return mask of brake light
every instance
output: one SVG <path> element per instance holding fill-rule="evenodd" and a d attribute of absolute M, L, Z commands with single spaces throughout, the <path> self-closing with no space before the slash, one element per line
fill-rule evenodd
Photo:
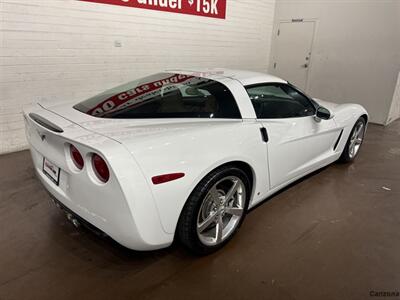
<path fill-rule="evenodd" d="M 70 154 L 73 162 L 76 167 L 81 171 L 84 165 L 84 161 L 82 156 L 78 149 L 75 146 L 71 145 L 70 146 Z"/>
<path fill-rule="evenodd" d="M 106 183 L 109 179 L 110 176 L 109 169 L 106 162 L 105 162 L 103 158 L 96 154 L 93 154 L 92 157 L 92 163 L 94 172 L 99 180 L 104 183 Z"/>
<path fill-rule="evenodd" d="M 155 185 L 171 181 L 184 177 L 186 175 L 183 173 L 171 173 L 173 174 L 168 174 L 160 175 L 152 177 L 152 181 Z"/>

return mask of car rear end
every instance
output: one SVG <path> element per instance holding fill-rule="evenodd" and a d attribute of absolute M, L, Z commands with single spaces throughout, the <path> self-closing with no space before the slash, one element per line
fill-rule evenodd
<path fill-rule="evenodd" d="M 171 237 L 163 231 L 151 191 L 148 184 L 131 154 L 122 144 L 110 138 L 86 129 L 39 105 L 35 105 L 24 110 L 26 131 L 35 170 L 40 180 L 51 196 L 59 202 L 70 214 L 78 215 L 77 220 L 81 219 L 90 224 L 126 247 L 137 250 L 149 250 L 164 247 L 170 243 Z"/>

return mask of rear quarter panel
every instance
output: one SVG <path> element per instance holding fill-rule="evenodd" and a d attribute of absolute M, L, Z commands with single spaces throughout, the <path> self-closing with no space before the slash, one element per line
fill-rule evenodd
<path fill-rule="evenodd" d="M 253 195 L 252 201 L 265 195 L 269 186 L 266 153 L 267 144 L 262 141 L 260 131 L 260 124 L 255 121 L 226 121 L 216 120 L 214 121 L 186 124 L 165 130 L 165 126 L 159 130 L 152 129 L 152 133 L 139 138 L 137 135 L 130 139 L 126 135 L 123 143 L 129 150 L 138 163 L 150 186 L 159 211 L 161 221 L 166 232 L 174 233 L 182 209 L 186 201 L 195 187 L 209 172 L 226 163 L 234 161 L 241 161 L 250 165 L 254 173 Z M 153 176 L 177 172 L 182 172 L 186 175 L 181 179 L 157 185 L 150 182 Z"/>

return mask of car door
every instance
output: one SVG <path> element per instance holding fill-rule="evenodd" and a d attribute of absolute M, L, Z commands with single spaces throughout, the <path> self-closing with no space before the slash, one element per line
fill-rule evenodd
<path fill-rule="evenodd" d="M 270 189 L 274 189 L 288 182 L 314 170 L 321 166 L 330 159 L 334 153 L 334 146 L 338 136 L 339 131 L 333 119 L 323 120 L 315 118 L 315 114 L 316 108 L 314 103 L 305 95 L 291 85 L 282 83 L 267 83 L 265 84 L 259 84 L 246 87 L 256 113 L 258 119 L 267 130 L 268 138 L 266 145 L 266 150 L 268 153 L 268 160 L 270 176 Z"/>

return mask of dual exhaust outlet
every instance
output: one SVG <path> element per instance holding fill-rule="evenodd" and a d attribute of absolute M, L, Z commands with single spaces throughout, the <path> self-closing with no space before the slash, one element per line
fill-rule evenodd
<path fill-rule="evenodd" d="M 60 203 L 52 198 L 51 199 L 53 203 L 54 203 L 56 207 L 60 209 L 65 213 L 68 220 L 77 228 L 78 228 L 82 225 L 81 224 L 77 218 L 72 214 L 66 211 L 60 204 Z"/>
<path fill-rule="evenodd" d="M 50 194 L 51 201 L 53 202 L 55 206 L 61 210 L 65 214 L 68 221 L 70 221 L 75 228 L 82 228 L 80 227 L 87 229 L 92 232 L 98 236 L 103 238 L 107 238 L 108 236 L 107 234 L 99 229 L 93 225 L 87 222 L 83 219 L 81 219 L 73 213 L 67 208 L 62 205 L 64 204 L 62 204 Z"/>
<path fill-rule="evenodd" d="M 68 213 L 66 213 L 67 219 L 77 228 L 79 228 L 81 224 L 80 223 L 72 214 Z"/>

